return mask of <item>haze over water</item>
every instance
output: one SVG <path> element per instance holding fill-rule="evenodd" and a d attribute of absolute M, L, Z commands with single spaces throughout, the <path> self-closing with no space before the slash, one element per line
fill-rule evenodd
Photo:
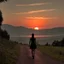
<path fill-rule="evenodd" d="M 8 0 L 7 2 L 3 3 L 0 4 L 0 8 L 3 14 L 3 19 L 4 17 L 3 24 L 7 24 L 15 26 L 23 26 L 24 27 L 33 29 L 37 27 L 37 28 L 42 29 L 47 29 L 57 27 L 64 27 L 64 6 L 63 8 L 64 4 L 64 0 Z M 64 35 L 59 36 L 61 35 L 36 35 L 34 36 L 36 37 L 38 42 L 40 43 L 44 43 L 48 42 L 51 43 L 52 41 L 53 39 L 53 41 L 57 39 L 59 40 L 62 39 L 62 38 Z M 14 39 L 24 43 L 28 43 L 30 35 L 26 36 L 25 35 L 21 35 L 19 36 L 13 36 L 13 41 Z M 21 34 L 20 31 L 20 29 L 18 34 Z M 22 28 L 22 31 L 21 32 L 24 30 Z M 17 32 L 16 30 L 14 33 Z M 14 35 L 13 32 L 11 33 Z M 12 29 L 8 30 L 11 32 L 10 30 Z M 58 32 L 53 32 L 56 33 Z M 48 33 L 50 34 L 50 32 Z"/>
<path fill-rule="evenodd" d="M 59 40 L 59 41 L 64 37 L 64 33 L 63 35 L 35 35 L 36 41 L 37 39 L 37 44 L 43 44 L 43 45 L 47 43 L 48 41 L 49 44 L 53 44 L 51 43 L 55 40 Z M 11 37 L 12 40 L 17 41 L 20 43 L 27 44 L 29 43 L 29 39 L 31 38 L 31 35 L 22 35 L 20 36 L 15 36 Z"/>

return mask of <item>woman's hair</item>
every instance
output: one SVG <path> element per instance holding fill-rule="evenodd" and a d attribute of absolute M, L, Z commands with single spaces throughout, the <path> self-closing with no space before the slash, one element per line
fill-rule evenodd
<path fill-rule="evenodd" d="M 34 33 L 32 33 L 32 37 L 34 37 Z"/>

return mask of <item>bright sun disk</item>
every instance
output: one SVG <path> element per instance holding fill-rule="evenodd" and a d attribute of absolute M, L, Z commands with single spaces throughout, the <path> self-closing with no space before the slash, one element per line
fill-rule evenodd
<path fill-rule="evenodd" d="M 39 30 L 39 28 L 37 27 L 33 28 L 36 30 Z"/>

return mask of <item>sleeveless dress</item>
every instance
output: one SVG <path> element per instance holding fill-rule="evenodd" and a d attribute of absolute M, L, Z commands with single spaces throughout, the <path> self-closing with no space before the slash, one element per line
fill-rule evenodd
<path fill-rule="evenodd" d="M 31 38 L 30 40 L 31 44 L 30 45 L 30 49 L 36 49 L 36 39 L 35 38 Z"/>

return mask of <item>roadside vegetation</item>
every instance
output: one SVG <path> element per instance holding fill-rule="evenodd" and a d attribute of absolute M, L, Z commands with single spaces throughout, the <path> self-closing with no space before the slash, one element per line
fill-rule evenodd
<path fill-rule="evenodd" d="M 20 45 L 16 42 L 14 42 L 3 39 L 4 40 L 0 40 L 0 64 L 16 64 L 19 54 L 20 49 Z"/>
<path fill-rule="evenodd" d="M 39 45 L 38 48 L 41 52 L 55 59 L 60 61 L 64 61 L 64 37 L 62 40 L 58 41 L 59 40 L 55 40 L 51 43 L 53 44 L 48 44 L 48 42 L 44 45 Z"/>
<path fill-rule="evenodd" d="M 20 45 L 16 42 L 14 42 L 10 40 L 10 36 L 7 31 L 2 29 L 1 26 L 2 26 L 3 18 L 2 11 L 0 9 L 0 64 L 16 64 L 19 54 L 20 49 Z M 0 0 L 0 3 L 7 1 L 8 0 Z"/>
<path fill-rule="evenodd" d="M 64 63 L 64 47 L 52 46 L 45 46 L 42 45 L 38 46 L 38 49 L 44 54 L 49 56 L 54 59 L 61 61 L 63 61 Z"/>

